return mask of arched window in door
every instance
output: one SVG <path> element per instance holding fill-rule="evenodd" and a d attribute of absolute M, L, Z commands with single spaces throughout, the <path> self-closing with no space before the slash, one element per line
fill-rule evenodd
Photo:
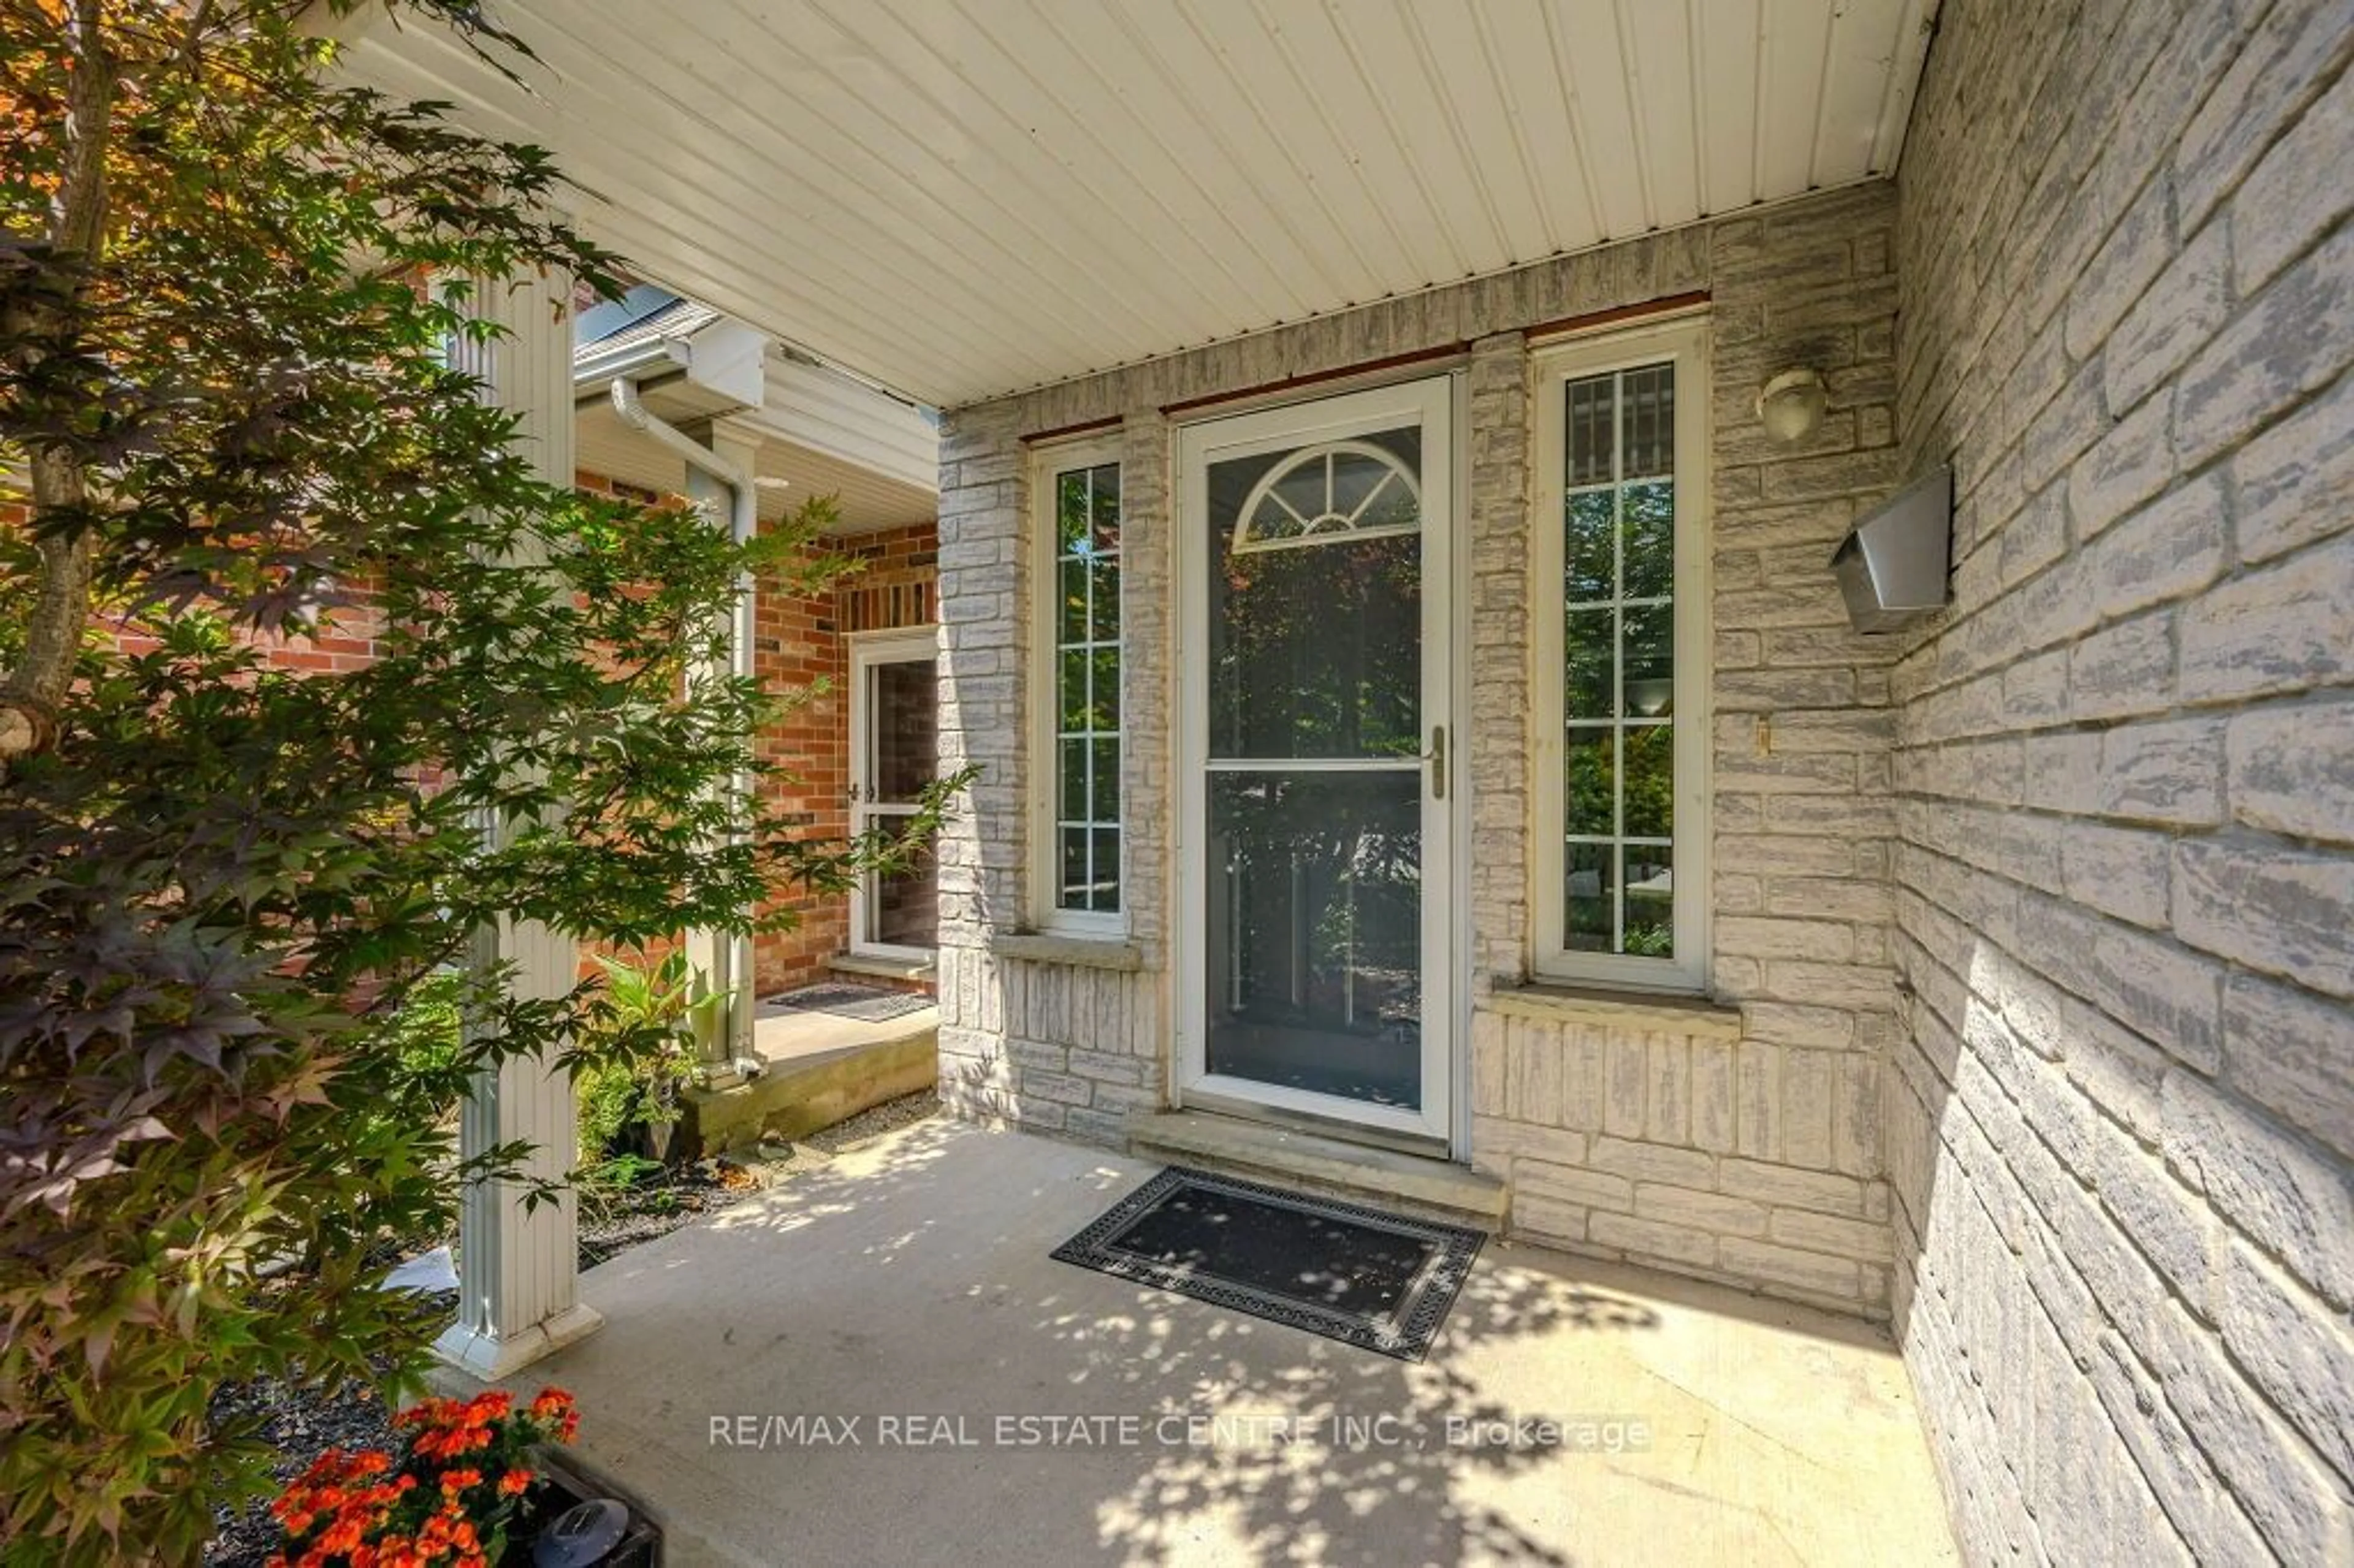
<path fill-rule="evenodd" d="M 1398 455 L 1367 440 L 1341 440 L 1299 448 L 1260 479 L 1237 512 L 1232 549 L 1238 554 L 1416 531 L 1421 524 L 1421 490 L 1414 471 Z"/>

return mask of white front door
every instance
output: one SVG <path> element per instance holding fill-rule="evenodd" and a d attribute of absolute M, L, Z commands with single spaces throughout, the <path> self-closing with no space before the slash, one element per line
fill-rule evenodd
<path fill-rule="evenodd" d="M 1182 609 L 1179 987 L 1181 1093 L 1188 1103 L 1290 1113 L 1442 1141 L 1449 1135 L 1454 936 L 1449 916 L 1452 725 L 1449 710 L 1452 501 L 1450 382 L 1443 377 L 1195 424 L 1182 431 L 1178 550 Z"/>
<path fill-rule="evenodd" d="M 937 774 L 937 635 L 930 628 L 854 636 L 851 648 L 851 717 L 850 824 L 853 833 L 896 830 L 917 810 L 920 791 Z M 918 960 L 930 959 L 937 945 L 937 868 L 928 849 L 898 873 L 866 874 L 851 897 L 851 951 L 865 956 Z"/>

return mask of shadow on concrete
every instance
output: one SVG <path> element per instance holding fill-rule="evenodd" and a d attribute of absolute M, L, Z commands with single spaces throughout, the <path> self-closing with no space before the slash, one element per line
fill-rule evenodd
<path fill-rule="evenodd" d="M 1144 1163 L 1082 1148 L 935 1119 L 907 1128 L 587 1275 L 582 1295 L 607 1316 L 607 1328 L 517 1381 L 561 1383 L 583 1401 L 583 1457 L 655 1507 L 681 1563 L 1336 1563 L 1881 1562 L 1913 1538 L 1885 1522 L 1916 1501 L 1943 1535 L 1935 1495 L 1894 1360 L 1868 1327 L 1706 1287 L 1491 1243 L 1424 1363 L 1407 1363 L 1050 1260 L 1047 1253 L 1152 1172 Z M 1893 1481 L 1868 1451 L 1909 1431 L 1916 1467 Z M 1907 1562 L 1951 1561 L 1929 1535 Z"/>

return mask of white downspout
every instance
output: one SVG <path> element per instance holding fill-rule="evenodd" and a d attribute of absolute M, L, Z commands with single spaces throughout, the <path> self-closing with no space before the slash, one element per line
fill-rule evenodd
<path fill-rule="evenodd" d="M 757 497 L 750 474 L 644 408 L 634 378 L 616 377 L 610 384 L 610 397 L 617 416 L 631 429 L 649 435 L 682 457 L 691 466 L 728 486 L 732 492 L 731 527 L 738 544 L 748 542 L 757 529 Z"/>
<path fill-rule="evenodd" d="M 610 386 L 614 413 L 629 427 L 649 436 L 683 459 L 691 469 L 690 499 L 699 499 L 692 476 L 701 476 L 727 489 L 730 535 L 739 546 L 749 542 L 758 531 L 757 491 L 750 472 L 643 408 L 635 380 L 617 376 Z M 716 1085 L 758 1075 L 762 1066 L 753 1047 L 754 965 L 751 939 L 742 936 L 724 942 L 713 932 L 709 941 L 713 983 L 729 988 L 728 1062 L 709 1064 Z M 740 577 L 728 637 L 730 673 L 742 680 L 754 676 L 755 603 L 753 580 L 748 572 Z M 749 775 L 738 774 L 730 784 L 740 795 L 751 789 Z"/>

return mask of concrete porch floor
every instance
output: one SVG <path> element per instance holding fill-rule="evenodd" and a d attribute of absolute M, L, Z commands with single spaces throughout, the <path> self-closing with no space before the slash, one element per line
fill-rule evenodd
<path fill-rule="evenodd" d="M 580 1396 L 580 1458 L 638 1495 L 663 1520 L 673 1563 L 1210 1563 L 1942 1564 L 1956 1560 L 1904 1371 L 1884 1336 L 1864 1325 L 1695 1283 L 1490 1242 L 1426 1363 L 1410 1365 L 1049 1260 L 1047 1252 L 1152 1171 L 1143 1161 L 934 1119 L 876 1140 L 715 1218 L 631 1252 L 584 1276 L 582 1292 L 607 1327 L 516 1379 L 520 1392 L 553 1382 Z M 1568 1427 L 1560 1439 L 1513 1444 L 1505 1425 L 1552 1419 Z M 821 1444 L 815 1419 L 854 1417 L 850 1442 Z M 1007 1417 L 1066 1417 L 1064 1428 L 1001 1425 Z M 1447 1431 L 1451 1417 L 1481 1422 L 1476 1439 Z M 1207 1440 L 1191 1418 L 1234 1417 Z"/>

